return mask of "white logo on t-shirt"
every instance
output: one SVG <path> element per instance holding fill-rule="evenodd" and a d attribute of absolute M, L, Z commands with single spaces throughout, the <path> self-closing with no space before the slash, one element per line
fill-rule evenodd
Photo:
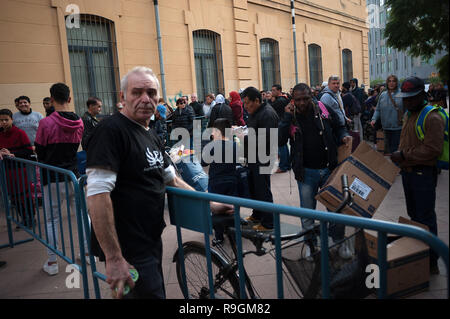
<path fill-rule="evenodd" d="M 153 169 L 162 168 L 164 163 L 163 157 L 160 151 L 153 151 L 153 152 L 148 148 L 147 147 L 146 155 L 148 163 L 149 163 L 150 169 Z"/>

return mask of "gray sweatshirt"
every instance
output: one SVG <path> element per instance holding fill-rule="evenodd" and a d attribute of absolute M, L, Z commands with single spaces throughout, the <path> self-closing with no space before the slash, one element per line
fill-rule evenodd
<path fill-rule="evenodd" d="M 400 130 L 403 128 L 398 125 L 398 114 L 391 100 L 388 95 L 388 91 L 383 91 L 379 97 L 375 112 L 372 118 L 373 121 L 378 121 L 376 120 L 381 119 L 381 123 L 384 130 Z M 392 97 L 395 102 L 397 106 L 401 111 L 402 115 L 404 113 L 403 102 L 402 98 L 397 96 L 401 89 L 397 89 L 392 93 Z"/>
<path fill-rule="evenodd" d="M 13 116 L 13 124 L 24 131 L 30 139 L 31 145 L 34 145 L 37 130 L 39 125 L 39 121 L 44 118 L 43 115 L 37 112 L 32 111 L 29 115 L 25 115 L 19 112 L 14 113 Z"/>

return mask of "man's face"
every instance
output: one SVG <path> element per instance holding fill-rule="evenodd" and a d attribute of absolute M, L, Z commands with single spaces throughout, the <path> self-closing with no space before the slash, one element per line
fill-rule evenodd
<path fill-rule="evenodd" d="M 3 128 L 4 131 L 6 131 L 10 129 L 12 127 L 13 121 L 11 117 L 7 115 L 0 115 L 0 127 Z"/>
<path fill-rule="evenodd" d="M 213 99 L 211 97 L 207 96 L 205 99 L 207 104 L 208 104 L 208 105 L 212 103 Z"/>
<path fill-rule="evenodd" d="M 245 108 L 248 112 L 249 114 L 253 114 L 260 106 L 261 105 L 259 100 L 258 97 L 255 101 L 251 101 L 248 97 L 245 97 L 243 100 Z"/>
<path fill-rule="evenodd" d="M 295 107 L 297 112 L 302 113 L 306 113 L 311 105 L 312 99 L 311 95 L 306 90 L 300 91 L 297 90 L 293 92 L 293 99 Z"/>
<path fill-rule="evenodd" d="M 350 84 L 351 88 L 355 88 L 356 84 L 354 81 L 350 81 Z"/>
<path fill-rule="evenodd" d="M 347 89 L 343 86 L 342 85 L 341 91 L 342 93 L 346 93 L 347 91 Z"/>
<path fill-rule="evenodd" d="M 31 105 L 27 100 L 23 99 L 22 98 L 19 102 L 18 109 L 23 112 L 26 113 L 30 112 Z"/>
<path fill-rule="evenodd" d="M 415 96 L 411 97 L 405 97 L 401 100 L 403 100 L 403 105 L 408 111 L 412 112 L 416 112 L 421 109 L 422 105 L 423 105 L 424 97 L 422 93 L 420 93 Z"/>
<path fill-rule="evenodd" d="M 102 105 L 102 103 L 101 101 L 97 101 L 97 103 L 89 107 L 89 112 L 92 116 L 96 116 L 96 115 L 100 114 Z"/>
<path fill-rule="evenodd" d="M 271 92 L 272 92 L 272 96 L 276 98 L 277 97 L 280 95 L 281 95 L 281 91 L 277 90 L 277 89 L 276 87 L 272 87 Z"/>
<path fill-rule="evenodd" d="M 129 76 L 126 97 L 121 92 L 121 102 L 123 105 L 122 113 L 131 119 L 147 127 L 151 117 L 155 112 L 157 103 L 159 98 L 157 84 L 154 78 L 148 74 L 140 73 L 134 73 Z"/>
<path fill-rule="evenodd" d="M 43 101 L 43 105 L 45 110 L 49 109 L 51 106 L 50 100 L 48 101 Z"/>
<path fill-rule="evenodd" d="M 330 81 L 328 85 L 330 89 L 331 90 L 335 93 L 337 93 L 339 90 L 340 85 L 340 81 L 338 80 L 333 80 L 331 81 Z"/>
<path fill-rule="evenodd" d="M 197 100 L 197 96 L 194 94 L 192 94 L 191 97 L 191 102 L 196 102 Z"/>

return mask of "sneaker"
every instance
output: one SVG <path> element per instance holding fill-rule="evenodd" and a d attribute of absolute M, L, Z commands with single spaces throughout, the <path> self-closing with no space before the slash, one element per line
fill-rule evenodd
<path fill-rule="evenodd" d="M 58 274 L 59 270 L 58 265 L 57 263 L 49 264 L 47 260 L 43 266 L 43 270 L 49 275 L 52 276 Z"/>
<path fill-rule="evenodd" d="M 352 258 L 353 255 L 352 252 L 348 246 L 347 241 L 345 241 L 340 247 L 338 252 L 340 257 L 343 259 L 348 259 Z"/>
<path fill-rule="evenodd" d="M 249 216 L 244 219 L 247 222 L 256 224 L 260 223 L 260 220 L 253 217 L 253 216 Z"/>
<path fill-rule="evenodd" d="M 258 224 L 252 227 L 252 229 L 256 231 L 263 232 L 272 232 L 273 230 L 273 228 L 269 228 L 271 229 L 265 227 L 261 224 Z"/>

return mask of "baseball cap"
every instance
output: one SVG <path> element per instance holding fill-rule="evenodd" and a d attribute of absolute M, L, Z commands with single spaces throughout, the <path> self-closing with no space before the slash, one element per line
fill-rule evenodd
<path fill-rule="evenodd" d="M 407 77 L 409 78 L 405 79 L 401 86 L 401 92 L 397 94 L 397 97 L 402 97 L 402 98 L 415 96 L 424 91 L 425 89 L 424 81 L 417 77 Z"/>
<path fill-rule="evenodd" d="M 159 104 L 158 106 L 157 104 L 157 110 L 162 118 L 165 119 L 166 119 L 166 109 L 164 105 L 163 104 Z"/>

